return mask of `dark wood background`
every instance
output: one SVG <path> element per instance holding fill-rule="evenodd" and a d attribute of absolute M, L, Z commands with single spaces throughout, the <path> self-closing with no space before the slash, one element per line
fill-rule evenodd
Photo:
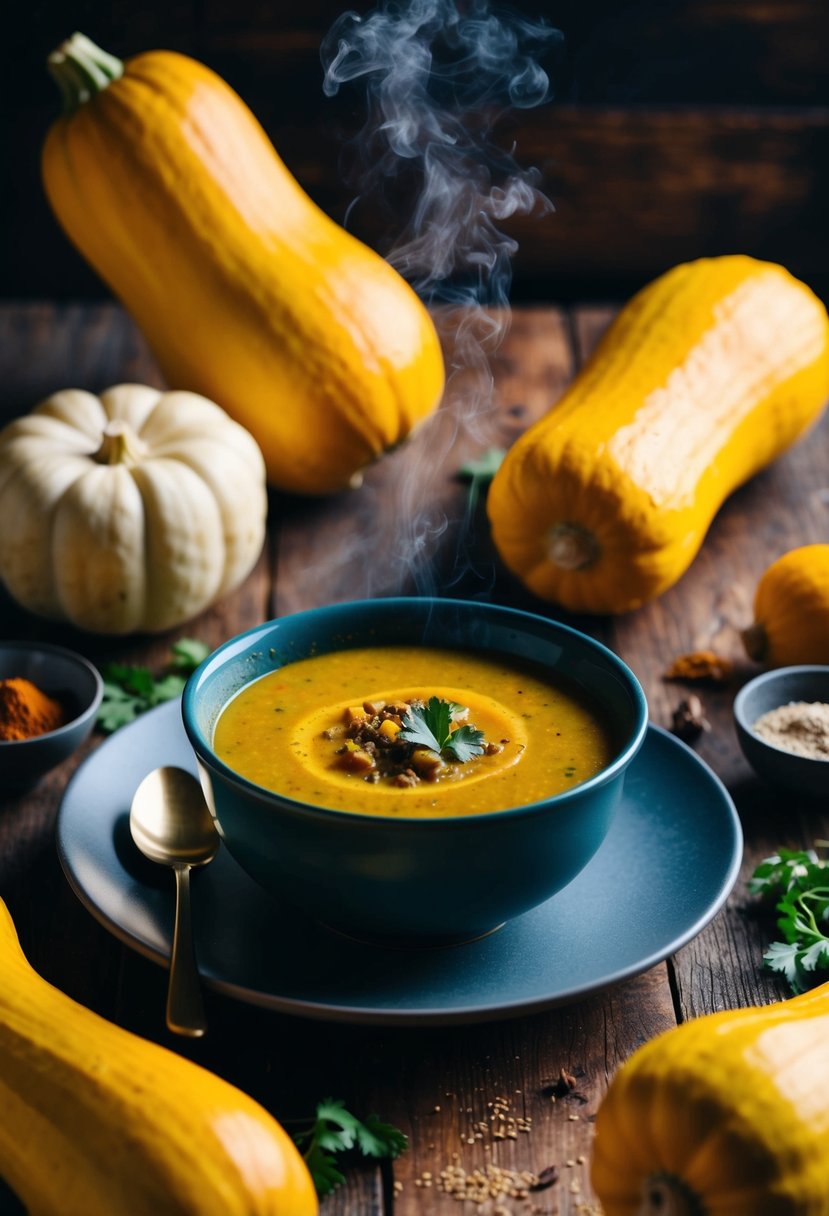
<path fill-rule="evenodd" d="M 637 285 L 679 261 L 702 255 L 739 251 L 780 261 L 826 296 L 829 284 L 829 6 L 822 0 L 522 0 L 510 6 L 532 18 L 541 16 L 564 32 L 564 44 L 545 58 L 557 94 L 551 103 L 504 119 L 498 133 L 506 145 L 515 137 L 521 164 L 537 166 L 557 212 L 539 220 L 521 220 L 511 229 L 520 242 L 513 299 L 623 298 Z M 0 130 L 7 172 L 0 200 L 0 255 L 6 296 L 63 299 L 104 296 L 106 290 L 72 250 L 49 213 L 39 182 L 39 153 L 44 133 L 58 109 L 57 93 L 44 68 L 47 53 L 76 28 L 122 57 L 162 45 L 205 60 L 237 89 L 264 124 L 291 170 L 326 211 L 341 221 L 355 190 L 344 183 L 341 156 L 346 141 L 366 117 L 361 93 L 354 87 L 329 100 L 323 96 L 319 46 L 324 35 L 343 8 L 367 13 L 372 4 L 339 0 L 149 0 L 103 4 L 96 0 L 38 0 L 16 7 L 15 30 L 6 36 L 5 82 L 8 90 Z M 382 249 L 393 221 L 366 208 L 356 218 L 360 235 Z"/>

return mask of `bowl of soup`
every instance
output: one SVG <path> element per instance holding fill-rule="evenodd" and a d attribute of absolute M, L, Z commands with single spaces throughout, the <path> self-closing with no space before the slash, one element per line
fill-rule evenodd
<path fill-rule="evenodd" d="M 648 706 L 631 670 L 611 651 L 574 628 L 531 614 L 473 601 L 420 598 L 393 598 L 327 606 L 270 621 L 226 642 L 192 674 L 181 703 L 185 728 L 196 755 L 203 787 L 223 841 L 240 866 L 271 894 L 339 932 L 365 939 L 446 943 L 477 938 L 551 897 L 575 877 L 601 846 L 610 825 L 627 769 L 646 735 Z"/>

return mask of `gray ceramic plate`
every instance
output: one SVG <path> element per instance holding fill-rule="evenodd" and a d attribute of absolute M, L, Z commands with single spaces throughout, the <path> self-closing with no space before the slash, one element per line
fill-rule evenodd
<path fill-rule="evenodd" d="M 558 895 L 486 938 L 451 948 L 391 949 L 357 943 L 310 923 L 260 890 L 222 847 L 216 861 L 193 876 L 194 916 L 200 967 L 204 980 L 223 993 L 283 1012 L 342 1021 L 411 1024 L 463 1022 L 513 1016 L 571 1001 L 651 967 L 692 939 L 718 911 L 736 880 L 743 838 L 734 805 L 720 781 L 688 747 L 653 725 L 628 773 L 621 804 L 604 845 L 580 875 Z M 150 769 L 167 764 L 195 770 L 194 758 L 181 725 L 179 703 L 174 701 L 156 709 L 111 737 L 82 764 L 66 791 L 58 821 L 58 850 L 67 878 L 84 904 L 118 938 L 158 962 L 169 960 L 174 903 L 172 874 L 142 859 L 129 838 L 128 809 L 135 788 Z"/>

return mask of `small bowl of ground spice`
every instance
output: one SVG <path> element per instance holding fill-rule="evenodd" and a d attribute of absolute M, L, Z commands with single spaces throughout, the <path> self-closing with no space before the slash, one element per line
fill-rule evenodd
<path fill-rule="evenodd" d="M 103 689 L 101 677 L 93 665 L 80 655 L 68 649 L 47 643 L 13 641 L 0 643 L 0 799 L 4 790 L 18 790 L 32 785 L 47 772 L 68 757 L 88 736 L 93 728 Z"/>
<path fill-rule="evenodd" d="M 734 717 L 739 742 L 745 756 L 758 775 L 777 786 L 812 797 L 826 798 L 829 794 L 829 666 L 812 665 L 780 668 L 760 674 L 742 688 L 734 701 Z"/>

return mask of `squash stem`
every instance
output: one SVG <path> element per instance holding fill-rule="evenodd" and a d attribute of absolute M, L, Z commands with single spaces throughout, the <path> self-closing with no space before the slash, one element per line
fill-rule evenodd
<path fill-rule="evenodd" d="M 65 112 L 72 113 L 124 73 L 124 63 L 99 47 L 83 34 L 76 32 L 48 56 L 47 65 L 61 92 Z"/>
<path fill-rule="evenodd" d="M 146 450 L 145 446 L 129 425 L 121 420 L 114 420 L 109 422 L 103 430 L 101 444 L 92 457 L 96 462 L 110 466 L 120 464 L 131 466 L 140 462 Z"/>
<path fill-rule="evenodd" d="M 742 631 L 740 635 L 745 649 L 748 656 L 756 661 L 762 661 L 765 657 L 767 646 L 767 640 L 766 633 L 762 625 L 755 623 Z"/>
<path fill-rule="evenodd" d="M 547 553 L 550 561 L 563 570 L 581 570 L 593 564 L 599 556 L 599 547 L 594 534 L 577 524 L 561 522 L 554 525 L 547 533 Z"/>
<path fill-rule="evenodd" d="M 696 1195 L 679 1179 L 667 1174 L 660 1174 L 650 1177 L 644 1184 L 642 1200 L 637 1216 L 705 1216 L 705 1211 Z"/>

